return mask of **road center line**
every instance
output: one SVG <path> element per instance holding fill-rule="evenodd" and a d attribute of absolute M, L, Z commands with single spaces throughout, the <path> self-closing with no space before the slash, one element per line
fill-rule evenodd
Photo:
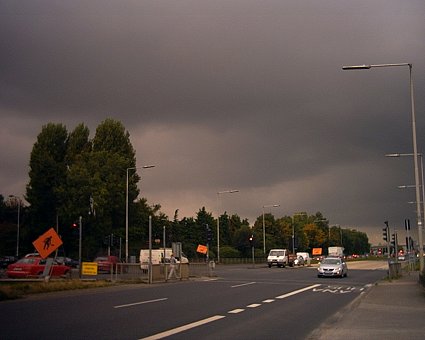
<path fill-rule="evenodd" d="M 130 307 L 132 306 L 144 304 L 156 302 L 167 300 L 169 298 L 159 298 L 161 299 L 150 300 L 144 301 L 133 303 L 121 305 L 114 306 L 114 308 L 121 308 Z"/>
<path fill-rule="evenodd" d="M 276 299 L 282 299 L 298 294 L 308 290 L 310 290 L 321 285 L 322 284 L 317 284 L 307 287 L 291 292 L 288 293 L 283 295 L 277 296 Z"/>
<path fill-rule="evenodd" d="M 155 340 L 160 339 L 179 333 L 187 330 L 193 328 L 212 322 L 220 319 L 225 318 L 225 316 L 219 315 L 215 315 L 215 316 L 201 320 L 179 327 L 166 331 L 147 337 L 140 339 L 141 340 Z"/>
<path fill-rule="evenodd" d="M 235 288 L 249 285 L 256 284 L 256 282 L 248 282 L 250 283 L 246 283 L 237 285 L 231 286 L 231 288 Z"/>

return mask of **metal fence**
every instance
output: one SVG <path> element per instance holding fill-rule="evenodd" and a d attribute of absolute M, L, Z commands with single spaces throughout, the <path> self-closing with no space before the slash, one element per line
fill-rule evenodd
<path fill-rule="evenodd" d="M 118 263 L 108 272 L 99 272 L 94 275 L 82 275 L 80 279 L 87 280 L 98 280 L 123 281 L 137 281 L 146 283 L 165 282 L 168 280 L 168 275 L 170 271 L 170 264 L 158 264 L 152 265 L 152 270 L 149 274 L 149 267 L 141 266 L 140 263 Z M 178 278 L 182 280 L 199 277 L 209 277 L 214 276 L 215 263 L 213 262 L 205 263 L 207 262 L 197 263 L 192 262 L 188 264 L 181 264 L 177 265 L 176 272 Z M 79 276 L 77 272 L 72 275 L 73 279 Z"/>

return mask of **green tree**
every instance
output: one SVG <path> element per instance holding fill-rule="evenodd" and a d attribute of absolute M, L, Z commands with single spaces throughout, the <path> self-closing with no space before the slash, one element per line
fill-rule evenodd
<path fill-rule="evenodd" d="M 30 166 L 29 176 L 30 180 L 26 189 L 26 199 L 30 205 L 31 223 L 31 237 L 34 237 L 56 224 L 57 216 L 60 205 L 60 187 L 65 183 L 67 167 L 66 168 L 65 158 L 67 147 L 68 134 L 65 126 L 61 124 L 56 124 L 50 123 L 42 127 L 42 131 L 38 136 L 31 153 L 29 166 Z"/>
<path fill-rule="evenodd" d="M 312 248 L 320 248 L 324 244 L 326 239 L 326 235 L 316 224 L 312 223 L 309 223 L 304 226 L 304 232 L 306 235 L 308 242 L 308 247 L 304 250 L 309 250 L 307 251 L 311 252 Z"/>

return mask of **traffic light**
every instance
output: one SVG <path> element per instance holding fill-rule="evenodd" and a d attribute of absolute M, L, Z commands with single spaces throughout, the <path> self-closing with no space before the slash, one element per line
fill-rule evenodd
<path fill-rule="evenodd" d="M 208 224 L 206 224 L 206 230 L 207 242 L 209 245 L 212 241 L 212 231 Z"/>
<path fill-rule="evenodd" d="M 382 229 L 383 231 L 383 240 L 387 242 L 388 242 L 388 227 L 386 227 Z"/>
<path fill-rule="evenodd" d="M 405 219 L 405 229 L 406 231 L 410 230 L 410 219 Z"/>
<path fill-rule="evenodd" d="M 387 242 L 389 241 L 389 225 L 388 221 L 386 221 L 383 223 L 387 226 L 381 230 L 383 230 L 383 240 Z"/>
<path fill-rule="evenodd" d="M 254 238 L 252 234 L 249 238 L 249 241 L 252 248 L 253 244 Z"/>
<path fill-rule="evenodd" d="M 72 229 L 77 229 L 78 227 L 78 223 L 74 222 L 73 222 L 71 226 Z"/>
<path fill-rule="evenodd" d="M 395 248 L 396 242 L 396 234 L 394 234 L 396 233 L 392 234 L 392 238 L 391 243 Z"/>

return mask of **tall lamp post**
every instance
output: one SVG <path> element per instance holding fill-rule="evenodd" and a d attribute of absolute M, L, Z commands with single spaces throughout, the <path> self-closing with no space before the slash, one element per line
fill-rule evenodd
<path fill-rule="evenodd" d="M 220 215 L 219 196 L 222 194 L 230 194 L 239 192 L 239 190 L 224 190 L 226 191 L 221 191 L 217 192 L 217 207 L 218 211 L 217 222 L 217 261 L 219 264 L 220 260 L 220 230 L 219 221 Z"/>
<path fill-rule="evenodd" d="M 9 195 L 10 198 L 14 198 L 14 199 L 17 203 L 17 229 L 16 248 L 16 257 L 19 257 L 19 248 L 20 230 L 20 212 L 21 202 L 20 198 L 14 195 Z"/>
<path fill-rule="evenodd" d="M 387 64 L 365 65 L 343 66 L 342 69 L 345 70 L 356 70 L 376 68 L 383 67 L 392 67 L 407 66 L 409 69 L 409 76 L 410 96 L 411 108 L 412 130 L 413 151 L 414 165 L 415 178 L 416 200 L 417 208 L 416 208 L 418 231 L 419 254 L 420 256 L 420 271 L 422 272 L 424 268 L 423 248 L 422 229 L 422 219 L 420 203 L 419 175 L 418 162 L 417 140 L 416 135 L 416 119 L 415 115 L 414 92 L 412 70 L 413 65 L 410 63 L 396 63 L 392 64 Z"/>
<path fill-rule="evenodd" d="M 128 248 L 129 240 L 129 235 L 128 216 L 128 212 L 129 204 L 128 200 L 129 182 L 129 170 L 146 169 L 155 167 L 155 165 L 145 165 L 147 166 L 135 167 L 131 167 L 126 169 L 126 212 L 125 239 L 125 253 L 126 253 L 125 257 L 127 264 L 129 261 L 129 246 Z"/>
<path fill-rule="evenodd" d="M 279 204 L 275 204 L 271 205 L 264 205 L 262 208 L 262 215 L 263 233 L 263 251 L 265 255 L 266 253 L 266 246 L 265 229 L 265 210 L 263 209 L 267 208 L 278 207 L 281 205 Z"/>
<path fill-rule="evenodd" d="M 418 153 L 419 158 L 420 156 L 421 166 L 421 177 L 422 197 L 423 208 L 422 213 L 422 219 L 424 223 L 425 213 L 425 195 L 424 176 L 423 159 L 423 155 L 422 153 Z M 414 156 L 414 154 L 412 153 L 393 153 L 391 154 L 387 154 L 384 156 L 389 157 L 399 157 L 410 156 Z M 397 188 L 403 189 L 407 188 L 416 187 L 415 185 L 401 185 Z"/>

